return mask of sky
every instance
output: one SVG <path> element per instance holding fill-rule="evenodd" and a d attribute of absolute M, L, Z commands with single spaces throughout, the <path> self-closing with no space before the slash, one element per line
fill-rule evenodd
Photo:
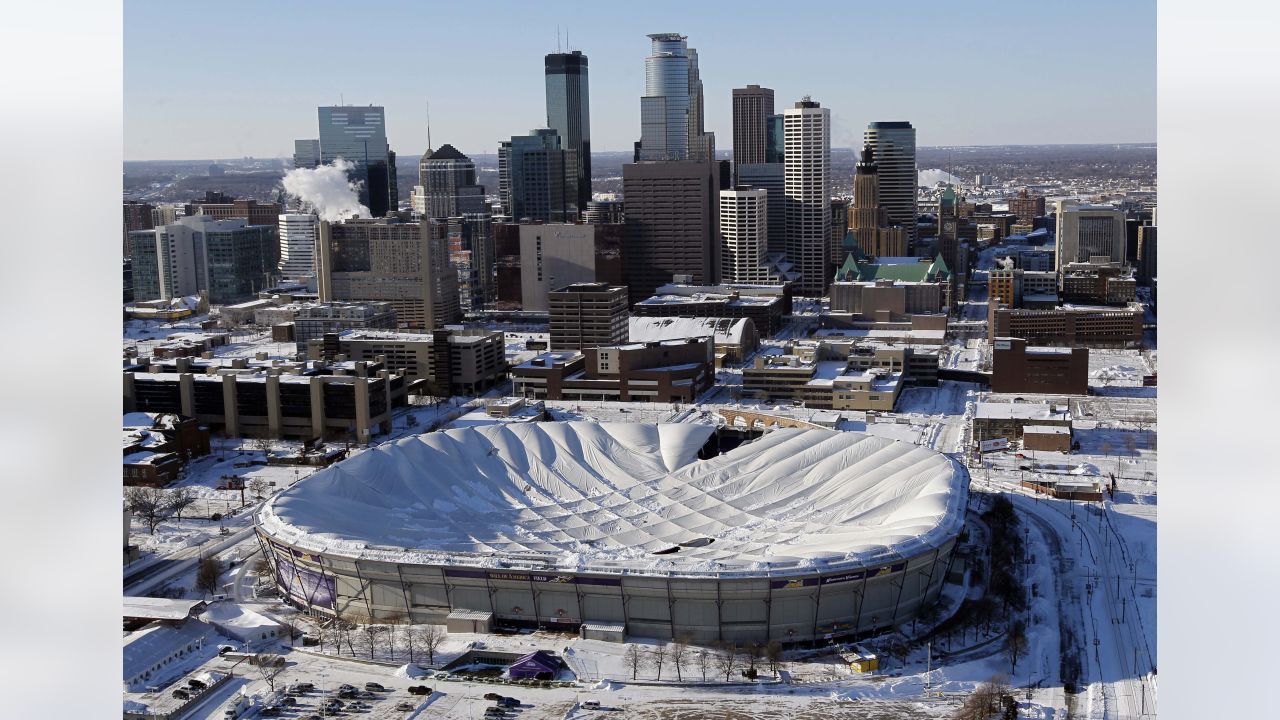
<path fill-rule="evenodd" d="M 124 158 L 129 161 L 292 156 L 293 139 L 317 138 L 317 105 L 384 105 L 389 141 L 399 156 L 416 158 L 426 151 L 428 103 L 434 144 L 450 143 L 466 154 L 495 154 L 499 141 L 546 125 L 543 56 L 560 48 L 581 50 L 588 56 L 592 151 L 629 151 L 640 133 L 639 111 L 650 32 L 680 32 L 698 52 L 705 97 L 706 130 L 715 131 L 717 150 L 731 149 L 731 89 L 752 83 L 774 88 L 777 113 L 807 94 L 832 111 L 832 146 L 860 146 L 862 129 L 874 120 L 909 120 L 916 127 L 919 146 L 1154 142 L 1156 130 L 1156 14 L 1154 0 L 1115 3 L 1096 0 L 853 2 L 708 1 L 572 2 L 566 0 L 445 2 L 225 0 L 214 5 L 156 0 L 126 0 L 124 23 Z"/>

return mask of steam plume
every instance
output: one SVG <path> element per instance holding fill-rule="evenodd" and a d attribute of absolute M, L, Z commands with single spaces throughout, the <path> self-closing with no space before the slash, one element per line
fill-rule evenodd
<path fill-rule="evenodd" d="M 306 205 L 314 209 L 321 220 L 333 222 L 347 219 L 354 215 L 366 218 L 370 217 L 370 210 L 358 201 L 358 185 L 348 180 L 347 173 L 355 164 L 338 157 L 332 165 L 322 165 L 315 168 L 298 168 L 288 171 L 282 180 L 283 188 L 287 193 L 298 198 Z"/>

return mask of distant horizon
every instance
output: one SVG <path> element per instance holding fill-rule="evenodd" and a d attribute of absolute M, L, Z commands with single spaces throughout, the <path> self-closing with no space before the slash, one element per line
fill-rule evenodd
<path fill-rule="evenodd" d="M 1156 141 L 1140 142 L 1098 142 L 1076 143 L 1018 143 L 955 145 L 918 145 L 917 150 L 1017 147 L 1095 147 L 1111 145 L 1133 147 L 1156 147 Z M 227 160 L 292 160 L 292 154 L 282 156 L 256 156 L 196 158 L 163 158 L 139 160 L 135 159 L 124 159 L 123 163 L 178 163 L 215 162 Z M 591 155 L 631 155 L 630 151 L 593 151 Z M 463 153 L 469 157 L 497 156 L 497 152 L 487 153 Z M 856 151 L 853 146 L 832 146 L 831 150 L 841 150 Z M 397 152 L 397 167 L 401 158 L 411 156 Z M 730 151 L 717 150 L 717 154 L 728 152 L 731 156 Z M 732 159 L 719 157 L 716 159 Z"/>

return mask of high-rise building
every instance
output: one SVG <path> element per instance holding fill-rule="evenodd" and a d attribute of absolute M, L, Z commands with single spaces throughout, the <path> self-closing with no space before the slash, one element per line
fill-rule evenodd
<path fill-rule="evenodd" d="M 1020 189 L 1016 198 L 1011 198 L 1008 202 L 1009 212 L 1015 215 L 1019 224 L 1031 224 L 1035 218 L 1044 216 L 1046 208 L 1044 196 L 1030 196 L 1027 188 Z"/>
<path fill-rule="evenodd" d="M 244 219 L 219 220 L 208 216 L 182 217 L 174 224 L 131 233 L 133 248 L 132 268 L 135 300 L 169 299 L 207 292 L 209 303 L 218 305 L 233 304 L 253 298 L 257 291 L 272 285 L 277 274 L 278 242 L 276 226 L 249 226 Z"/>
<path fill-rule="evenodd" d="M 687 37 L 676 33 L 657 33 L 647 36 L 652 40 L 651 53 L 645 61 L 645 93 L 641 100 L 641 121 L 642 135 L 636 161 L 677 161 L 682 160 L 709 161 L 714 159 L 714 134 L 704 132 L 703 113 L 703 92 L 696 51 L 687 47 Z"/>
<path fill-rule="evenodd" d="M 719 194 L 719 225 L 721 237 L 721 277 L 724 282 L 743 283 L 766 283 L 769 279 L 766 264 L 768 244 L 768 195 L 765 189 L 741 186 L 730 189 L 721 190 Z"/>
<path fill-rule="evenodd" d="M 866 255 L 874 257 L 898 257 L 908 255 L 908 241 L 906 229 L 901 226 L 891 226 L 887 211 L 881 202 L 880 189 L 880 178 L 872 147 L 868 144 L 863 147 L 860 161 L 855 168 L 853 203 L 848 212 L 848 228 L 851 234 L 849 240 L 852 246 L 843 248 L 844 254 L 856 248 Z"/>
<path fill-rule="evenodd" d="M 353 219 L 337 223 L 321 222 L 317 249 L 317 285 L 321 301 L 387 301 L 392 303 L 402 327 L 425 329 L 439 328 L 460 318 L 456 272 L 449 261 L 447 221 L 424 219 L 419 223 L 404 223 L 391 218 Z"/>
<path fill-rule="evenodd" d="M 278 215 L 278 229 L 280 248 L 280 260 L 279 269 L 282 276 L 291 280 L 315 276 L 315 248 L 319 220 L 316 215 L 309 213 L 294 213 Z"/>
<path fill-rule="evenodd" d="M 577 195 L 577 207 L 583 211 L 591 200 L 591 156 L 588 71 L 588 59 L 580 50 L 567 53 L 553 53 L 545 56 L 545 69 L 547 126 L 561 136 L 561 146 L 574 151 L 576 158 Z"/>
<path fill-rule="evenodd" d="M 535 129 L 525 136 L 514 136 L 499 146 L 499 185 L 508 187 L 502 198 L 504 213 L 515 221 L 528 220 L 548 222 L 574 222 L 580 220 L 580 210 L 578 206 L 576 151 L 561 147 L 561 138 L 554 129 Z"/>
<path fill-rule="evenodd" d="M 422 195 L 424 206 L 419 212 L 428 218 L 450 218 L 469 210 L 459 206 L 465 204 L 464 196 L 478 188 L 483 197 L 483 186 L 477 186 L 475 164 L 470 158 L 451 145 L 445 144 L 433 151 L 429 149 L 422 157 L 419 163 L 419 183 L 423 190 Z"/>
<path fill-rule="evenodd" d="M 1137 275 L 1138 282 L 1144 285 L 1151 285 L 1153 280 L 1157 277 L 1157 227 L 1153 225 L 1144 225 L 1139 228 Z"/>
<path fill-rule="evenodd" d="M 592 282 L 571 284 L 555 289 L 549 293 L 549 342 L 551 350 L 582 349 L 627 343 L 629 317 L 627 291 L 625 287 Z"/>
<path fill-rule="evenodd" d="M 458 274 L 459 302 L 464 312 L 483 309 L 495 299 L 494 272 L 494 243 L 492 233 L 492 217 L 487 213 L 468 213 L 448 218 L 448 233 L 450 260 Z"/>
<path fill-rule="evenodd" d="M 294 141 L 293 168 L 299 168 L 308 169 L 317 167 L 321 161 L 320 141 L 317 139 L 300 139 Z"/>
<path fill-rule="evenodd" d="M 361 203 L 367 206 L 373 218 L 381 218 L 398 207 L 398 187 L 396 178 L 395 157 L 387 142 L 384 107 L 378 106 L 358 107 L 352 106 L 323 106 L 318 108 L 320 154 L 321 164 L 330 164 L 340 157 L 354 165 L 348 176 L 360 185 L 359 198 Z"/>
<path fill-rule="evenodd" d="M 201 215 L 216 219 L 244 219 L 250 225 L 276 225 L 283 208 L 279 203 L 261 203 L 253 199 L 234 199 L 217 192 L 206 192 L 205 199 L 194 201 L 185 207 L 185 216 Z"/>
<path fill-rule="evenodd" d="M 1056 224 L 1055 267 L 1060 272 L 1065 264 L 1076 262 L 1092 262 L 1095 258 L 1104 257 L 1109 261 L 1123 263 L 1125 259 L 1126 243 L 1125 212 L 1110 206 L 1082 205 L 1072 200 L 1061 200 L 1056 203 Z"/>
<path fill-rule="evenodd" d="M 626 208 L 624 265 L 632 303 L 652 296 L 658 286 L 670 283 L 675 275 L 691 275 L 695 284 L 714 284 L 719 281 L 720 265 L 718 218 L 719 163 L 679 161 L 629 164 L 623 165 L 623 191 Z"/>
<path fill-rule="evenodd" d="M 831 230 L 830 179 L 830 110 L 806 97 L 784 112 L 785 130 L 785 189 L 786 257 L 801 275 L 795 289 L 801 294 L 821 297 L 828 281 L 826 264 Z"/>
<path fill-rule="evenodd" d="M 916 131 L 908 121 L 881 121 L 871 123 L 864 132 L 864 143 L 872 147 L 874 161 L 878 168 L 880 203 L 886 210 L 891 224 L 901 226 L 906 230 L 908 239 L 908 253 L 915 254 L 915 245 L 919 238 L 917 230 L 917 194 L 918 176 L 916 166 Z"/>
<path fill-rule="evenodd" d="M 584 216 L 584 221 L 591 224 L 618 224 L 624 222 L 625 215 L 623 200 L 594 200 L 588 203 Z"/>
<path fill-rule="evenodd" d="M 785 214 L 786 210 L 785 177 L 785 167 L 783 161 L 763 163 L 735 165 L 738 184 L 765 189 L 768 194 L 768 246 L 767 250 L 770 255 L 785 255 L 786 229 Z"/>
<path fill-rule="evenodd" d="M 733 161 L 735 167 L 744 164 L 772 162 L 768 157 L 770 117 L 774 114 L 774 90 L 756 85 L 749 85 L 744 88 L 732 89 Z"/>
<path fill-rule="evenodd" d="M 130 258 L 132 251 L 132 243 L 130 239 L 130 232 L 144 230 L 150 230 L 155 227 L 154 216 L 154 206 L 147 203 L 135 201 L 125 201 L 123 205 L 123 258 Z"/>

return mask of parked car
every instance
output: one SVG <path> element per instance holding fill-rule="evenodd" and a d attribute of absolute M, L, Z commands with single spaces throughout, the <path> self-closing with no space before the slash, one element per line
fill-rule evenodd
<path fill-rule="evenodd" d="M 599 701 L 589 700 L 582 703 L 582 707 L 585 709 L 597 710 L 601 708 L 601 705 Z"/>
<path fill-rule="evenodd" d="M 180 688 L 172 691 L 172 697 L 179 700 L 189 700 L 191 696 L 190 692 L 185 689 Z"/>
<path fill-rule="evenodd" d="M 497 693 L 492 692 L 488 692 L 483 695 L 483 699 L 487 701 L 498 701 L 503 699 L 503 696 Z"/>
<path fill-rule="evenodd" d="M 276 717 L 280 716 L 281 712 L 280 708 L 275 706 L 264 706 L 260 712 L 259 715 L 263 717 Z"/>
<path fill-rule="evenodd" d="M 407 690 L 410 694 L 417 695 L 431 695 L 431 689 L 426 686 L 419 685 L 417 686 L 410 686 Z"/>
<path fill-rule="evenodd" d="M 207 689 L 207 684 L 197 679 L 188 679 L 188 685 L 192 691 L 199 692 Z"/>
<path fill-rule="evenodd" d="M 394 707 L 398 711 L 412 711 L 417 707 L 413 704 L 408 702 L 401 702 Z"/>
<path fill-rule="evenodd" d="M 517 707 L 521 705 L 521 701 L 513 697 L 499 697 L 498 703 L 503 706 L 511 708 Z"/>
<path fill-rule="evenodd" d="M 387 689 L 379 683 L 375 682 L 366 682 L 363 688 L 367 691 L 383 691 Z"/>

